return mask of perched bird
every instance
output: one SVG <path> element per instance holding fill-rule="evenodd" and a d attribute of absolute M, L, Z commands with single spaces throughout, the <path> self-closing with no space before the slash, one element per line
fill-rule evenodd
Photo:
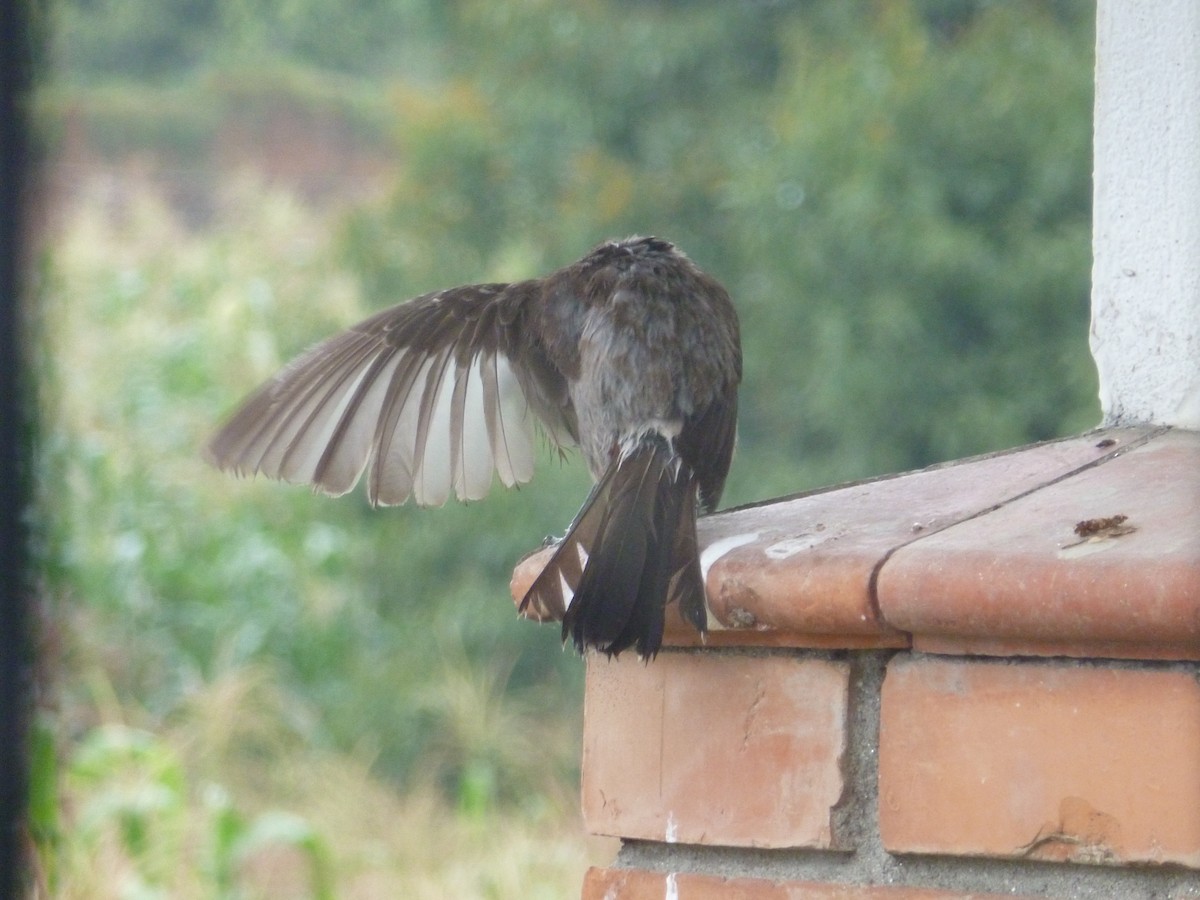
<path fill-rule="evenodd" d="M 685 619 L 703 633 L 708 619 L 696 537 L 696 513 L 716 508 L 734 449 L 741 360 L 738 318 L 725 289 L 669 242 L 650 236 L 601 243 L 581 260 L 536 280 L 463 286 L 424 295 L 373 316 L 303 354 L 247 399 L 209 443 L 208 456 L 220 469 L 305 483 L 333 496 L 348 492 L 366 470 L 367 495 L 372 504 L 442 505 L 452 490 L 463 501 L 484 497 L 495 473 L 507 487 L 532 478 L 535 416 L 555 446 L 579 446 L 596 483 L 547 565 L 526 594 L 520 606 L 557 619 L 580 652 L 591 646 L 611 655 L 631 647 L 650 658 L 661 646 L 666 604 L 677 602 Z"/>

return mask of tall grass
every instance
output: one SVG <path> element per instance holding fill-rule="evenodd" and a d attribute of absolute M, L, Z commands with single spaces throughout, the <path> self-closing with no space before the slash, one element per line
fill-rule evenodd
<path fill-rule="evenodd" d="M 57 219 L 37 272 L 42 431 L 37 522 L 47 649 L 55 659 L 41 707 L 39 788 L 53 798 L 33 823 L 44 890 L 61 897 L 446 897 L 555 897 L 575 892 L 591 851 L 581 832 L 574 797 L 581 665 L 559 649 L 555 633 L 517 620 L 506 594 L 507 574 L 517 554 L 566 522 L 583 474 L 546 465 L 536 487 L 466 508 L 372 511 L 357 496 L 333 502 L 294 487 L 231 480 L 204 467 L 197 450 L 231 404 L 306 344 L 366 314 L 357 286 L 338 262 L 338 221 L 246 179 L 221 186 L 213 227 L 193 232 L 148 186 L 125 179 L 83 184 Z"/>

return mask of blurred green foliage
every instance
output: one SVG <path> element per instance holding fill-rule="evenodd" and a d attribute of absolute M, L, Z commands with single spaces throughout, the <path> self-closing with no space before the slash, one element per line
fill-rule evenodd
<path fill-rule="evenodd" d="M 758 2 L 404 0 L 400 2 L 60 0 L 47 6 L 51 41 L 38 105 L 51 140 L 73 115 L 109 159 L 154 155 L 189 172 L 209 166 L 224 126 L 280 113 L 326 124 L 391 160 L 387 196 L 339 214 L 310 210 L 282 192 L 224 174 L 212 182 L 204 228 L 160 204 L 144 186 L 81 190 L 38 275 L 43 349 L 39 537 L 46 593 L 69 624 L 65 664 L 75 674 L 103 671 L 134 723 L 152 731 L 193 715 L 191 701 L 230 674 L 265 666 L 288 699 L 264 714 L 275 730 L 243 740 L 235 754 L 249 770 L 266 769 L 280 741 L 334 753 L 369 750 L 372 771 L 401 784 L 432 783 L 469 822 L 502 808 L 536 817 L 548 789 L 572 778 L 582 666 L 560 648 L 556 630 L 518 621 L 505 594 L 513 561 L 567 523 L 588 488 L 582 465 L 547 454 L 531 486 L 440 510 L 371 510 L 358 494 L 333 502 L 294 487 L 234 482 L 204 468 L 197 456 L 207 434 L 240 397 L 303 347 L 379 307 L 458 282 L 528 277 L 569 262 L 606 237 L 652 232 L 674 240 L 729 287 L 742 318 L 745 359 L 740 444 L 724 500 L 735 504 L 1079 431 L 1098 421 L 1095 378 L 1087 348 L 1093 5 L 1082 0 L 933 0 Z M 85 681 L 65 687 L 67 728 L 81 732 L 103 718 Z M 255 830 L 241 817 L 226 850 Z"/>
<path fill-rule="evenodd" d="M 307 737 L 318 744 L 348 747 L 365 739 L 379 746 L 378 766 L 400 779 L 434 747 L 442 759 L 453 736 L 470 733 L 458 719 L 502 699 L 485 693 L 470 711 L 444 692 L 447 658 L 494 681 L 540 711 L 533 724 L 502 735 L 509 741 L 554 712 L 569 719 L 581 680 L 577 662 L 559 650 L 556 633 L 520 622 L 504 592 L 513 561 L 569 519 L 584 476 L 547 464 L 540 491 L 500 493 L 479 505 L 374 511 L 357 494 L 335 503 L 304 490 L 269 484 L 240 484 L 204 466 L 198 450 L 232 399 L 282 365 L 310 334 L 329 331 L 364 314 L 358 291 L 318 241 L 323 220 L 285 197 L 243 186 L 229 204 L 245 212 L 216 233 L 188 234 L 153 197 L 134 194 L 119 225 L 107 219 L 102 203 L 82 209 L 47 261 L 40 280 L 47 349 L 42 384 L 50 423 L 42 454 L 43 559 L 52 586 L 64 597 L 83 604 L 88 639 L 120 695 L 135 698 L 153 718 L 167 719 L 196 688 L 232 669 L 266 659 L 322 715 Z M 497 780 L 511 800 L 548 768 L 561 774 L 565 755 Z M 444 775 L 453 794 L 460 772 L 507 750 L 476 741 Z"/>
<path fill-rule="evenodd" d="M 463 56 L 450 84 L 398 96 L 398 148 L 404 161 L 391 204 L 352 218 L 346 237 L 348 257 L 379 304 L 441 284 L 537 272 L 566 262 L 604 237 L 636 232 L 668 234 L 729 285 L 742 314 L 746 355 L 740 451 L 726 500 L 733 502 L 916 466 L 1084 429 L 1098 421 L 1094 376 L 1086 344 L 1089 287 L 1091 34 L 1085 4 L 806 4 L 795 8 L 746 4 L 593 4 L 585 7 L 464 3 L 457 21 L 464 47 L 487 48 L 489 33 L 514 34 L 491 52 Z"/>
<path fill-rule="evenodd" d="M 92 730 L 80 743 L 65 775 L 74 795 L 82 799 L 72 839 L 85 854 L 98 855 L 98 846 L 107 842 L 117 845 L 133 866 L 112 889 L 127 897 L 160 898 L 180 895 L 181 858 L 196 855 L 196 868 L 204 871 L 214 889 L 211 896 L 227 900 L 244 897 L 239 870 L 246 860 L 270 848 L 291 848 L 301 857 L 307 870 L 310 896 L 317 900 L 334 898 L 328 848 L 310 825 L 298 817 L 273 810 L 248 819 L 234 808 L 223 786 L 207 784 L 201 804 L 188 804 L 188 778 L 182 761 L 167 742 L 152 733 L 109 724 Z"/>

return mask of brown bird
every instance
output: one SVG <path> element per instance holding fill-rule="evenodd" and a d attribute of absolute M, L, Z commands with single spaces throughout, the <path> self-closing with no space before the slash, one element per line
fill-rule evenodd
<path fill-rule="evenodd" d="M 579 445 L 596 483 L 553 556 L 520 605 L 563 620 L 563 639 L 613 655 L 630 647 L 651 658 L 661 646 L 665 605 L 677 602 L 685 619 L 703 633 L 708 623 L 695 527 L 697 510 L 713 511 L 720 497 L 734 450 L 741 357 L 738 320 L 726 290 L 668 242 L 651 236 L 601 243 L 582 259 L 541 279 L 464 286 L 427 294 L 382 312 L 307 351 L 247 399 L 209 443 L 208 456 L 220 469 L 305 483 L 333 496 L 348 492 L 365 472 L 370 503 L 442 505 L 452 490 L 462 500 L 482 498 L 496 473 L 506 486 L 527 482 L 533 474 L 535 418 L 555 446 Z"/>

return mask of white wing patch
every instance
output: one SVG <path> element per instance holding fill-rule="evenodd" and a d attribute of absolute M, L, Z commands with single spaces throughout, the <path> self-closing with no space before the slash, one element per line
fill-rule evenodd
<path fill-rule="evenodd" d="M 412 493 L 414 478 L 415 436 L 419 402 L 422 392 L 415 389 L 416 385 L 423 384 L 433 364 L 432 358 L 417 362 L 407 357 L 398 364 L 393 380 L 398 378 L 411 380 L 407 390 L 382 410 L 375 439 L 368 491 L 371 502 L 380 505 L 398 505 L 406 502 Z M 394 384 L 388 387 L 389 395 L 394 390 Z"/>
<path fill-rule="evenodd" d="M 358 407 L 346 424 L 345 430 L 338 445 L 332 448 L 321 475 L 321 488 L 334 495 L 341 495 L 352 489 L 361 476 L 372 453 L 372 443 L 389 383 L 400 361 L 400 357 L 392 357 L 382 364 L 378 374 L 367 387 Z M 311 473 L 306 480 L 314 480 Z"/>
<path fill-rule="evenodd" d="M 411 497 L 422 506 L 444 505 L 452 490 L 460 500 L 475 500 L 487 495 L 495 471 L 507 487 L 531 480 L 534 462 L 533 418 L 523 392 L 506 359 L 495 354 L 480 354 L 469 365 L 458 367 L 448 351 L 421 361 L 398 415 L 388 416 L 393 422 L 390 434 L 381 434 L 372 477 L 373 502 L 383 505 L 401 504 Z"/>
<path fill-rule="evenodd" d="M 414 448 L 413 495 L 416 504 L 424 506 L 441 506 L 449 497 L 451 486 L 450 433 L 450 415 L 453 378 L 448 376 L 452 363 L 448 350 L 431 360 L 418 406 L 417 429 Z"/>
<path fill-rule="evenodd" d="M 481 360 L 477 358 L 466 369 L 456 372 L 454 389 L 461 397 L 461 424 L 455 441 L 455 429 L 451 429 L 451 463 L 454 474 L 454 491 L 460 500 L 475 500 L 483 498 L 490 489 L 494 467 L 493 456 L 484 415 L 483 380 L 479 373 Z"/>
<path fill-rule="evenodd" d="M 482 383 L 484 416 L 489 444 L 493 456 L 496 471 L 504 485 L 508 487 L 529 481 L 532 476 L 534 455 L 533 446 L 532 413 L 518 381 L 507 360 L 499 355 L 481 354 L 479 361 L 479 373 Z"/>

